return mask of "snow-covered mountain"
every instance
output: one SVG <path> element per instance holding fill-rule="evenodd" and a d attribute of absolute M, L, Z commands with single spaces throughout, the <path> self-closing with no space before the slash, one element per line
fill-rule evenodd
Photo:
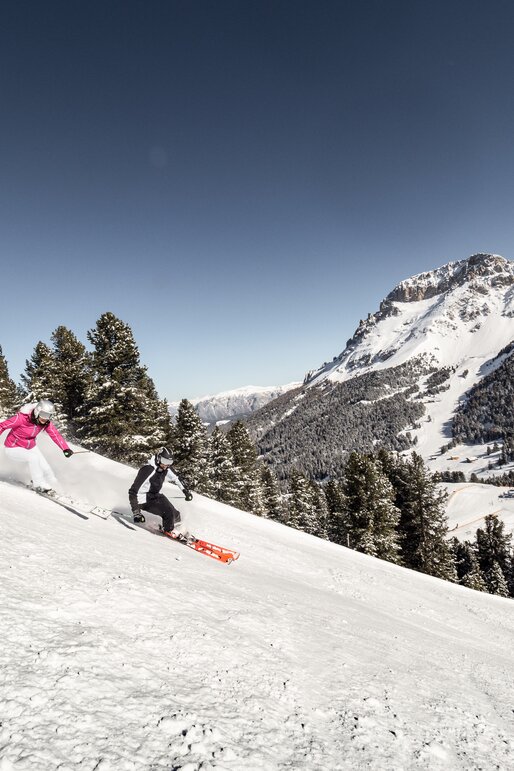
<path fill-rule="evenodd" d="M 254 433 L 261 441 L 261 449 L 272 458 L 279 445 L 294 435 L 291 453 L 310 473 L 321 465 L 317 458 L 308 460 L 296 437 L 304 436 L 309 445 L 326 442 L 322 450 L 329 469 L 334 455 L 358 445 L 360 437 L 369 448 L 377 441 L 400 449 L 409 430 L 408 443 L 416 441 L 418 450 L 427 460 L 451 439 L 451 419 L 460 402 L 471 387 L 502 363 L 507 353 L 497 355 L 514 340 L 514 263 L 500 256 L 481 253 L 432 271 L 414 276 L 398 284 L 380 304 L 379 310 L 362 321 L 342 352 L 333 361 L 307 373 L 301 393 L 295 392 L 277 408 L 273 402 L 251 420 Z M 329 445 L 330 437 L 336 437 L 337 448 Z M 369 431 L 371 421 L 376 426 L 376 434 Z M 344 429 L 337 433 L 342 418 L 345 422 Z M 315 425 L 315 441 L 309 433 Z M 366 435 L 362 436 L 361 426 L 365 427 Z"/>
<path fill-rule="evenodd" d="M 514 339 L 514 263 L 498 255 L 476 254 L 466 260 L 450 263 L 436 270 L 416 275 L 398 284 L 380 305 L 380 310 L 363 320 L 344 350 L 333 362 L 307 375 L 308 385 L 315 385 L 326 379 L 333 382 L 340 382 L 369 371 L 393 367 L 420 356 L 432 365 L 440 367 L 456 367 L 458 372 L 471 369 L 479 377 L 481 365 Z"/>
<path fill-rule="evenodd" d="M 193 400 L 191 400 L 203 421 L 210 424 L 223 421 L 228 421 L 247 417 L 271 401 L 291 390 L 298 387 L 301 383 L 292 383 L 282 386 L 248 386 L 227 391 Z M 175 402 L 170 405 L 172 414 L 176 414 L 179 403 Z"/>
<path fill-rule="evenodd" d="M 400 568 L 198 496 L 186 504 L 172 485 L 167 490 L 194 533 L 240 550 L 241 559 L 227 567 L 136 526 L 121 516 L 104 521 L 82 510 L 67 509 L 5 480 L 19 469 L 9 466 L 0 447 L 0 584 L 2 588 L 0 650 L 0 771 L 119 771 L 154 771 L 214 769 L 229 771 L 360 771 L 509 769 L 514 765 L 511 676 L 514 603 Z M 128 513 L 127 491 L 135 470 L 90 453 L 65 460 L 43 436 L 39 444 L 56 470 L 61 491 Z"/>

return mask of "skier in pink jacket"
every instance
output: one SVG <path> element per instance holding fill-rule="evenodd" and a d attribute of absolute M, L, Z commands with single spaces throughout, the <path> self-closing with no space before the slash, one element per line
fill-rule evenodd
<path fill-rule="evenodd" d="M 0 434 L 6 430 L 10 429 L 5 441 L 5 453 L 7 457 L 16 462 L 28 463 L 33 485 L 38 492 L 52 493 L 56 480 L 51 468 L 36 444 L 36 438 L 44 430 L 52 440 L 63 452 L 66 457 L 70 457 L 73 453 L 66 441 L 50 421 L 55 409 L 53 403 L 44 399 L 34 404 L 26 405 L 15 415 L 0 423 Z"/>

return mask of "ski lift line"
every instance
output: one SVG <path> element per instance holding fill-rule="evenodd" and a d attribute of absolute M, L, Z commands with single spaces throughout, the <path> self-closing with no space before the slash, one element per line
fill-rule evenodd
<path fill-rule="evenodd" d="M 491 513 L 482 515 L 479 517 L 472 520 L 461 525 L 459 524 L 453 528 L 450 532 L 454 532 L 461 529 L 469 526 L 470 525 L 485 519 L 486 516 L 494 516 L 500 513 L 503 510 L 500 508 Z"/>
<path fill-rule="evenodd" d="M 470 484 L 469 482 L 467 486 L 457 490 L 454 490 L 450 495 L 448 499 L 448 501 L 449 503 L 452 499 L 454 497 L 460 493 L 468 489 L 469 489 Z"/>

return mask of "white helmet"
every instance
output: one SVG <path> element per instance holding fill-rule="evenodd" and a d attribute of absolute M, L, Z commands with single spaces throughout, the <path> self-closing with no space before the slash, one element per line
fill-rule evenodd
<path fill-rule="evenodd" d="M 54 404 L 50 401 L 45 399 L 40 399 L 37 403 L 34 409 L 34 415 L 36 419 L 42 418 L 44 420 L 50 420 L 55 410 Z"/>

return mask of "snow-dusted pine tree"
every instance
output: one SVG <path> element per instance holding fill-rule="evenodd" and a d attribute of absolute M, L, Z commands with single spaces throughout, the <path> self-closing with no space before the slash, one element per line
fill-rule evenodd
<path fill-rule="evenodd" d="M 328 509 L 328 525 L 327 530 L 329 540 L 335 543 L 348 546 L 348 528 L 346 516 L 346 501 L 341 483 L 337 480 L 330 480 L 325 487 L 325 493 Z"/>
<path fill-rule="evenodd" d="M 276 477 L 271 468 L 267 466 L 262 466 L 261 479 L 263 495 L 263 505 L 264 509 L 263 516 L 278 522 L 284 523 L 287 519 L 282 498 Z"/>
<path fill-rule="evenodd" d="M 370 455 L 353 452 L 349 456 L 345 469 L 343 488 L 346 504 L 346 514 L 349 530 L 350 546 L 358 551 L 393 562 L 400 562 L 397 528 L 400 514 L 393 502 L 394 492 L 391 484 L 385 475 L 380 464 Z"/>
<path fill-rule="evenodd" d="M 471 570 L 464 576 L 460 582 L 462 585 L 477 591 L 487 591 L 487 585 L 482 574 L 479 567 L 478 562 L 475 563 Z"/>
<path fill-rule="evenodd" d="M 237 421 L 230 429 L 227 435 L 232 451 L 233 460 L 239 476 L 239 500 L 242 508 L 257 515 L 262 515 L 264 510 L 261 477 L 261 465 L 258 460 L 256 450 L 248 432 L 242 421 Z"/>
<path fill-rule="evenodd" d="M 25 372 L 20 376 L 25 387 L 24 402 L 34 402 L 44 398 L 52 401 L 56 410 L 51 420 L 65 435 L 68 431 L 68 417 L 64 410 L 61 400 L 62 393 L 61 391 L 59 369 L 53 351 L 44 342 L 39 341 L 36 345 L 30 360 L 26 360 Z"/>
<path fill-rule="evenodd" d="M 488 592 L 491 594 L 503 597 L 509 597 L 509 590 L 507 581 L 501 567 L 498 562 L 495 561 L 490 569 L 485 575 L 485 580 Z"/>
<path fill-rule="evenodd" d="M 25 397 L 27 401 L 34 401 L 40 399 L 48 399 L 55 402 L 56 398 L 55 393 L 58 380 L 58 376 L 55 359 L 52 351 L 48 345 L 40 340 L 36 345 L 30 359 L 26 360 L 25 369 L 21 376 L 22 381 L 25 387 Z"/>
<path fill-rule="evenodd" d="M 79 409 L 84 401 L 86 392 L 92 381 L 91 357 L 87 352 L 85 346 L 76 337 L 72 331 L 63 326 L 59 326 L 52 334 L 53 352 L 55 378 L 54 387 L 55 398 L 62 406 L 62 410 L 67 417 L 70 430 L 74 432 L 75 422 Z"/>
<path fill-rule="evenodd" d="M 9 376 L 8 365 L 0 345 L 0 419 L 3 420 L 13 415 L 21 405 L 22 395 L 15 383 Z"/>
<path fill-rule="evenodd" d="M 174 467 L 189 488 L 207 494 L 212 494 L 211 477 L 211 472 L 207 432 L 198 414 L 192 404 L 186 398 L 180 402 L 176 418 L 174 433 Z"/>
<path fill-rule="evenodd" d="M 288 515 L 286 525 L 312 534 L 316 534 L 318 527 L 316 512 L 316 502 L 311 482 L 302 473 L 293 468 L 289 478 L 289 500 Z"/>
<path fill-rule="evenodd" d="M 93 378 L 86 392 L 84 402 L 78 419 L 79 433 L 84 445 L 113 459 L 137 465 L 143 462 L 159 447 L 163 445 L 165 437 L 158 419 L 159 407 L 154 385 L 147 373 L 146 367 L 141 365 L 139 352 L 130 327 L 110 312 L 106 312 L 100 317 L 94 329 L 88 332 L 88 338 L 94 347 L 92 356 Z"/>
<path fill-rule="evenodd" d="M 489 587 L 491 578 L 497 585 L 495 564 L 500 568 L 506 582 L 508 582 L 512 572 L 512 535 L 505 532 L 505 523 L 494 514 L 485 516 L 485 529 L 479 528 L 476 535 L 476 541 L 477 555 L 481 570 Z"/>
<path fill-rule="evenodd" d="M 460 542 L 454 537 L 450 543 L 454 554 L 457 576 L 459 583 L 467 587 L 480 591 L 487 591 L 486 584 L 477 559 L 476 550 L 469 541 Z"/>
<path fill-rule="evenodd" d="M 408 460 L 398 458 L 394 468 L 390 473 L 396 495 L 395 502 L 401 512 L 399 527 L 402 560 L 407 567 L 441 578 L 452 581 L 457 581 L 453 552 L 445 537 L 448 531 L 445 509 L 447 494 L 438 490 L 436 482 L 424 464 L 423 459 L 414 451 Z"/>
<path fill-rule="evenodd" d="M 311 485 L 312 493 L 316 524 L 316 530 L 312 534 L 324 539 L 328 541 L 329 517 L 329 512 L 327 500 L 324 490 L 320 485 L 313 481 L 311 481 Z"/>
<path fill-rule="evenodd" d="M 211 474 L 211 481 L 213 489 L 212 495 L 217 500 L 235 506 L 239 506 L 239 481 L 238 474 L 233 462 L 231 447 L 226 435 L 217 425 L 213 431 L 209 440 L 210 450 Z"/>

